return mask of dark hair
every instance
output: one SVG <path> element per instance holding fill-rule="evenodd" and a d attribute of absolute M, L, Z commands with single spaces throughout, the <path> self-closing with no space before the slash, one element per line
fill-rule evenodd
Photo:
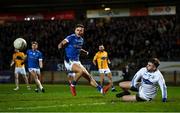
<path fill-rule="evenodd" d="M 152 58 L 148 61 L 152 63 L 156 66 L 156 68 L 160 65 L 160 61 L 156 58 Z"/>
<path fill-rule="evenodd" d="M 84 28 L 84 25 L 82 24 L 77 24 L 75 27 L 75 29 L 79 27 L 80 27 Z"/>
<path fill-rule="evenodd" d="M 31 44 L 35 44 L 38 45 L 38 42 L 34 41 L 32 41 Z"/>

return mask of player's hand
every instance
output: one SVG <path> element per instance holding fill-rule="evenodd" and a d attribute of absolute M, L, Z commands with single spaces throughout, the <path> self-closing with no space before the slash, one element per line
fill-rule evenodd
<path fill-rule="evenodd" d="M 59 50 L 63 49 L 63 45 L 66 45 L 62 43 L 61 43 L 59 44 L 58 45 L 58 50 Z"/>
<path fill-rule="evenodd" d="M 162 98 L 162 102 L 167 102 L 167 98 Z"/>
<path fill-rule="evenodd" d="M 61 50 L 62 49 L 58 44 L 58 50 Z"/>
<path fill-rule="evenodd" d="M 10 68 L 14 65 L 11 63 L 10 66 Z"/>
<path fill-rule="evenodd" d="M 96 62 L 94 61 L 93 62 L 93 63 L 96 67 Z"/>

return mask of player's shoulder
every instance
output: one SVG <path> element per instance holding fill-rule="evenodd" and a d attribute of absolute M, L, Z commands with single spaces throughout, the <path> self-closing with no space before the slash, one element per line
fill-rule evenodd
<path fill-rule="evenodd" d="M 100 55 L 101 52 L 99 51 L 95 54 Z"/>
<path fill-rule="evenodd" d="M 29 49 L 25 52 L 28 53 L 32 51 L 32 49 Z"/>
<path fill-rule="evenodd" d="M 20 51 L 16 53 L 24 54 L 24 52 Z"/>
<path fill-rule="evenodd" d="M 147 70 L 147 68 L 146 67 L 142 67 L 139 71 L 146 72 Z"/>
<path fill-rule="evenodd" d="M 16 52 L 13 54 L 17 55 L 21 55 L 25 53 L 21 52 Z"/>
<path fill-rule="evenodd" d="M 107 51 L 104 51 L 105 54 L 107 54 Z"/>
<path fill-rule="evenodd" d="M 36 50 L 36 53 L 41 54 L 43 53 L 39 50 Z"/>
<path fill-rule="evenodd" d="M 72 37 L 76 36 L 74 32 L 73 34 L 68 35 L 70 36 L 74 36 Z"/>
<path fill-rule="evenodd" d="M 75 34 L 71 34 L 66 37 L 67 38 L 71 38 L 77 36 Z"/>
<path fill-rule="evenodd" d="M 159 69 L 158 69 L 154 72 L 160 76 L 162 76 L 162 74 Z"/>
<path fill-rule="evenodd" d="M 24 52 L 19 52 L 20 55 L 24 55 Z"/>
<path fill-rule="evenodd" d="M 63 39 L 66 40 L 68 42 L 71 40 L 75 39 L 75 34 L 71 34 L 65 37 L 67 38 Z"/>

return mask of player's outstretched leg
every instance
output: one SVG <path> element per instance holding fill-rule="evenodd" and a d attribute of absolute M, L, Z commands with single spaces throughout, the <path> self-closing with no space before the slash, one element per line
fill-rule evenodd
<path fill-rule="evenodd" d="M 120 82 L 119 85 L 122 90 L 124 91 L 115 95 L 117 96 L 115 97 L 119 97 L 118 98 L 122 97 L 126 95 L 130 95 L 130 92 L 128 91 L 131 87 L 131 85 L 130 81 L 126 81 L 124 82 Z"/>
<path fill-rule="evenodd" d="M 87 79 L 92 86 L 97 88 L 97 90 L 101 93 L 103 93 L 103 90 L 101 86 L 97 84 L 97 83 L 87 71 L 84 67 L 84 66 L 77 64 L 73 64 L 72 69 L 72 71 L 76 73 L 75 80 L 77 82 L 81 76 L 82 76 Z M 75 85 L 77 84 L 72 84 Z"/>
<path fill-rule="evenodd" d="M 92 74 L 91 76 L 89 73 L 84 75 L 85 77 L 90 83 L 93 87 L 96 87 L 99 92 L 103 94 L 104 93 L 103 88 L 101 85 L 97 84 L 97 83 L 93 77 L 92 78 Z"/>
<path fill-rule="evenodd" d="M 98 84 L 97 83 L 93 77 L 91 77 L 93 76 L 89 74 L 85 68 L 84 70 L 83 77 L 88 80 L 91 85 L 91 86 L 96 87 L 99 92 L 103 94 L 104 93 L 105 93 L 102 86 Z"/>

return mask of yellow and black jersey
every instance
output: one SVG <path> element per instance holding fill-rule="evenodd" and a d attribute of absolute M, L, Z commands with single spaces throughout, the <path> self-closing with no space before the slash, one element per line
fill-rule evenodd
<path fill-rule="evenodd" d="M 106 51 L 100 52 L 102 51 L 98 51 L 95 55 L 93 59 L 93 61 L 97 61 L 98 68 L 101 69 L 105 69 L 109 68 L 108 65 L 108 53 Z"/>
<path fill-rule="evenodd" d="M 23 67 L 24 66 L 24 62 L 25 54 L 22 52 L 15 52 L 13 55 L 13 60 L 15 64 L 15 67 Z"/>

